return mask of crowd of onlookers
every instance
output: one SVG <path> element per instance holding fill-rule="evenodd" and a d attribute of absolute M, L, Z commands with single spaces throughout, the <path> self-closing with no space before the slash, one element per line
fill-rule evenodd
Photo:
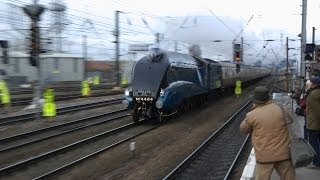
<path fill-rule="evenodd" d="M 304 109 L 304 117 L 305 121 L 304 128 L 304 138 L 309 141 L 310 144 L 313 148 L 316 153 L 316 155 L 313 161 L 314 168 L 315 167 L 316 167 L 320 168 L 320 77 L 318 76 L 312 76 L 311 78 L 306 81 L 305 86 L 302 90 L 300 94 L 300 97 L 297 105 L 303 109 Z"/>

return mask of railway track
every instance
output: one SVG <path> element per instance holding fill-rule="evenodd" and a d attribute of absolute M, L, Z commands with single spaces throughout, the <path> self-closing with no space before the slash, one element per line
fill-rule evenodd
<path fill-rule="evenodd" d="M 11 104 L 13 106 L 27 105 L 32 103 L 32 97 L 28 97 L 26 98 L 22 98 L 12 99 Z M 78 94 L 64 95 L 59 95 L 55 97 L 55 100 L 58 101 L 72 100 L 73 99 L 82 98 L 81 93 L 76 93 Z M 90 97 L 107 96 L 114 95 L 118 95 L 123 92 L 95 92 L 97 93 L 93 93 Z M 31 96 L 33 96 L 32 94 Z"/>
<path fill-rule="evenodd" d="M 79 82 L 79 83 L 71 85 L 61 85 L 59 86 L 55 85 L 51 87 L 53 88 L 56 93 L 70 91 L 78 91 L 78 93 L 80 88 L 81 90 L 81 82 Z M 32 95 L 33 94 L 36 87 L 23 88 L 19 88 L 15 87 L 14 88 L 10 88 L 10 94 L 13 95 L 28 94 Z M 98 84 L 100 85 L 95 85 L 90 87 L 92 91 L 93 90 L 99 90 L 112 89 L 114 85 L 110 84 Z"/>
<path fill-rule="evenodd" d="M 51 138 L 68 133 L 86 128 L 115 120 L 121 117 L 125 117 L 129 116 L 127 110 L 124 109 L 88 117 L 73 121 L 53 126 L 40 129 L 11 136 L 0 139 L 0 153 L 15 149 L 25 145 L 27 145 L 44 140 Z M 100 119 L 109 116 L 116 117 L 109 119 Z M 119 114 L 123 114 L 120 117 Z"/>
<path fill-rule="evenodd" d="M 121 103 L 122 99 L 123 98 L 117 98 L 115 99 L 111 99 L 104 101 L 102 101 L 91 103 L 82 104 L 74 106 L 69 106 L 57 109 L 57 114 L 60 115 L 87 109 L 92 108 L 96 108 L 110 105 L 117 104 Z M 0 118 L 0 125 L 8 125 L 16 123 L 20 123 L 30 121 L 35 119 L 36 115 L 36 113 L 34 112 L 30 112 L 28 113 L 27 113 L 19 115 Z"/>
<path fill-rule="evenodd" d="M 150 131 L 160 126 L 158 125 L 150 124 L 146 124 L 142 126 L 137 126 L 133 123 L 125 123 L 115 128 L 109 128 L 97 134 L 93 135 L 92 134 L 88 137 L 82 138 L 82 139 L 72 143 L 68 143 L 67 145 L 46 151 L 39 154 L 33 155 L 30 157 L 25 157 L 21 159 L 16 159 L 15 162 L 7 163 L 6 166 L 2 166 L 0 170 L 0 177 L 7 179 L 15 179 L 19 178 L 30 179 L 42 179 L 47 178 L 76 165 L 85 160 L 91 158 L 120 144 L 140 135 Z M 117 120 L 124 117 L 118 117 L 114 119 Z"/>
<path fill-rule="evenodd" d="M 245 135 L 241 133 L 239 129 L 241 121 L 244 119 L 246 114 L 250 109 L 251 100 L 250 100 L 237 112 L 220 128 L 215 132 L 184 160 L 175 168 L 168 174 L 163 178 L 164 180 L 179 179 L 221 179 L 229 179 L 232 172 L 236 172 L 236 165 L 235 165 L 239 158 L 249 139 L 249 135 Z M 272 80 L 266 84 L 271 87 L 271 92 L 275 89 L 278 82 L 277 78 Z"/>
<path fill-rule="evenodd" d="M 171 172 L 163 179 L 197 179 L 200 177 L 206 179 L 226 179 L 231 171 L 242 149 L 248 138 L 239 131 L 240 124 L 244 117 L 246 113 L 250 108 L 249 106 L 251 101 L 249 101 L 234 115 L 220 128 L 213 134 L 193 152 L 181 163 Z"/>

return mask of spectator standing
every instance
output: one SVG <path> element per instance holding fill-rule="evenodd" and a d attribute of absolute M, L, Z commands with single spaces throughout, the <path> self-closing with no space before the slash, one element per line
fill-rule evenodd
<path fill-rule="evenodd" d="M 313 166 L 320 168 L 320 77 L 317 76 L 310 78 L 311 84 L 310 92 L 306 98 L 306 114 L 307 126 L 306 126 L 308 133 L 309 142 L 310 144 L 313 148 L 316 153 L 316 155 L 314 158 L 313 162 Z"/>
<path fill-rule="evenodd" d="M 240 126 L 240 131 L 246 134 L 251 133 L 251 137 L 257 163 L 256 166 L 256 180 L 270 180 L 272 172 L 274 168 L 282 180 L 295 180 L 295 171 L 293 167 L 291 162 L 289 146 L 290 140 L 289 132 L 286 125 L 283 113 L 279 105 L 275 104 L 271 99 L 269 95 L 268 89 L 264 86 L 259 86 L 254 90 L 253 101 L 254 103 L 251 111 L 247 113 L 245 118 Z M 288 117 L 292 120 L 291 116 L 286 112 Z"/>
<path fill-rule="evenodd" d="M 303 110 L 304 108 L 304 138 L 305 140 L 309 140 L 308 137 L 308 132 L 306 131 L 308 131 L 306 127 L 307 127 L 307 123 L 306 110 L 306 99 L 309 95 L 311 90 L 312 84 L 310 80 L 307 80 L 305 86 L 305 90 L 304 88 L 305 93 L 302 93 L 300 99 L 299 105 Z"/>

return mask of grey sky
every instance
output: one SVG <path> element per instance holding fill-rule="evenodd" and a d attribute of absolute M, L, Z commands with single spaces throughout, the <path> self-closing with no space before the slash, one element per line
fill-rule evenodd
<path fill-rule="evenodd" d="M 302 0 L 271 0 L 265 1 L 243 0 L 177 0 L 173 1 L 165 0 L 160 1 L 148 0 L 60 0 L 67 5 L 67 9 L 64 20 L 65 25 L 63 31 L 63 49 L 69 52 L 82 53 L 82 35 L 87 34 L 88 54 L 95 59 L 109 59 L 114 57 L 114 38 L 113 34 L 114 26 L 114 10 L 123 11 L 120 15 L 120 28 L 121 54 L 127 54 L 128 44 L 141 43 L 154 43 L 154 32 L 164 33 L 164 38 L 160 46 L 173 51 L 174 42 L 178 42 L 178 47 L 181 52 L 185 52 L 190 43 L 198 43 L 202 45 L 203 55 L 210 58 L 231 59 L 232 41 L 243 28 L 242 33 L 237 37 L 237 43 L 243 35 L 245 43 L 244 49 L 247 61 L 265 60 L 275 60 L 276 55 L 280 59 L 285 57 L 284 45 L 286 36 L 297 41 L 290 41 L 290 46 L 294 48 L 300 48 L 300 42 L 297 36 L 301 30 L 301 6 Z M 320 22 L 317 17 L 320 17 L 320 0 L 308 0 L 307 42 L 311 42 L 311 28 L 314 26 L 320 30 Z M 48 37 L 54 36 L 52 12 L 46 11 L 41 22 L 44 31 Z M 20 22 L 22 14 L 17 11 L 10 23 L 6 22 L 7 26 L 2 26 L 1 30 L 19 27 L 28 28 L 28 21 Z M 32 2 L 32 0 L 4 0 L 8 3 L 22 6 Z M 54 0 L 39 0 L 39 4 L 49 7 Z M 24 38 L 20 33 L 15 32 L 10 35 L 1 33 L 1 38 L 15 35 Z M 299 54 L 298 50 L 290 50 L 290 57 L 300 59 L 292 54 Z M 7 17 L 8 13 L 2 12 L 1 18 Z M 266 43 L 265 39 L 272 39 L 276 41 Z M 215 40 L 222 40 L 222 42 L 211 42 Z M 0 6 L 4 7 L 6 3 L 1 3 Z M 320 39 L 317 32 L 316 40 Z"/>

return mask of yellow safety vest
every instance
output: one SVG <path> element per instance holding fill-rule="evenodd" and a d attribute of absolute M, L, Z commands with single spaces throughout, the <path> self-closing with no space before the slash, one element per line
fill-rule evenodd
<path fill-rule="evenodd" d="M 82 88 L 81 93 L 82 91 L 82 96 L 89 96 L 90 89 L 89 85 L 87 81 L 82 81 Z"/>
<path fill-rule="evenodd" d="M 242 91 L 241 87 L 236 87 L 235 90 L 235 94 L 237 95 L 239 95 L 243 92 Z"/>
<path fill-rule="evenodd" d="M 122 86 L 126 86 L 127 84 L 127 78 L 124 76 L 122 76 L 121 80 L 121 84 Z"/>
<path fill-rule="evenodd" d="M 241 82 L 242 81 L 238 80 L 236 82 L 235 93 L 236 95 L 240 95 L 242 93 Z"/>
<path fill-rule="evenodd" d="M 54 90 L 50 88 L 50 89 L 45 90 L 44 95 L 43 94 L 45 101 L 45 103 L 44 103 L 42 111 L 43 111 L 43 116 L 46 117 L 51 117 L 56 116 L 56 105 L 54 101 Z"/>
<path fill-rule="evenodd" d="M 100 84 L 100 80 L 99 76 L 95 76 L 93 82 L 94 85 L 96 85 Z"/>
<path fill-rule="evenodd" d="M 242 81 L 238 80 L 236 82 L 236 87 L 241 87 L 241 82 Z"/>
<path fill-rule="evenodd" d="M 53 103 L 54 101 L 54 90 L 52 89 L 47 89 L 46 91 L 45 89 L 44 96 L 45 102 L 49 103 Z"/>
<path fill-rule="evenodd" d="M 0 90 L 1 100 L 1 104 L 6 104 L 10 103 L 11 99 L 10 98 L 9 90 L 8 89 L 5 81 L 1 80 L 0 81 Z"/>
<path fill-rule="evenodd" d="M 43 108 L 43 116 L 46 117 L 52 117 L 56 116 L 56 107 L 55 103 L 51 103 L 48 102 L 44 103 Z"/>

